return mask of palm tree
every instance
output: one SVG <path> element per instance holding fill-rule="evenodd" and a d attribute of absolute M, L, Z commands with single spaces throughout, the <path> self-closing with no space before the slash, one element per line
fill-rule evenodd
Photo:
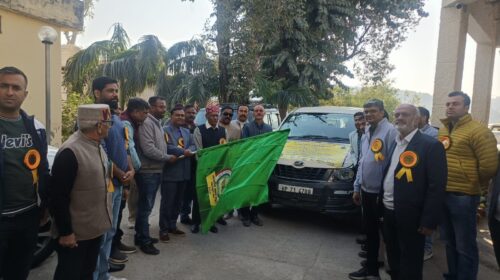
<path fill-rule="evenodd" d="M 120 84 L 120 95 L 121 107 L 130 98 L 144 91 L 146 87 L 156 88 L 156 93 L 164 96 L 173 104 L 177 102 L 192 102 L 197 101 L 203 103 L 216 92 L 213 88 L 213 78 L 216 72 L 213 60 L 209 58 L 202 42 L 198 40 L 185 41 L 175 44 L 167 51 L 157 37 L 153 35 L 146 35 L 141 38 L 138 43 L 128 48 L 129 42 L 128 36 L 121 24 L 117 23 L 113 25 L 113 34 L 110 40 L 97 41 L 79 52 L 69 59 L 64 70 L 64 84 L 70 92 L 78 92 L 82 94 L 89 94 L 91 82 L 94 78 L 103 75 L 109 76 L 118 80 Z"/>

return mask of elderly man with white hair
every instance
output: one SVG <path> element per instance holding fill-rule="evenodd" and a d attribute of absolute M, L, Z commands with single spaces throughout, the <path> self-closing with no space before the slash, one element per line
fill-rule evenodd
<path fill-rule="evenodd" d="M 55 158 L 52 170 L 52 184 L 49 190 L 49 199 L 51 211 L 54 218 L 53 236 L 57 239 L 56 250 L 58 254 L 58 262 L 55 273 L 54 279 L 91 279 L 96 266 L 98 254 L 103 235 L 112 227 L 112 219 L 111 202 L 113 187 L 111 180 L 111 164 L 101 144 L 101 140 L 108 136 L 108 132 L 113 123 L 109 106 L 104 104 L 95 104 L 93 105 L 83 105 L 78 108 L 78 130 L 61 146 Z"/>
<path fill-rule="evenodd" d="M 447 179 L 447 164 L 445 152 L 443 145 L 435 139 L 420 132 L 418 128 L 419 112 L 415 106 L 407 104 L 402 104 L 394 111 L 395 125 L 399 133 L 394 142 L 390 144 L 389 156 L 390 160 L 385 167 L 383 185 L 379 199 L 383 217 L 383 232 L 392 280 L 403 279 L 407 280 L 422 279 L 423 260 L 425 236 L 432 234 L 439 222 L 444 204 L 444 196 Z"/>

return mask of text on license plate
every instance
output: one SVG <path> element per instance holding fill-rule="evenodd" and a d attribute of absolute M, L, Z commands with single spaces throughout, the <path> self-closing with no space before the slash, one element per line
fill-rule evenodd
<path fill-rule="evenodd" d="M 313 195 L 313 188 L 303 187 L 294 186 L 282 184 L 279 184 L 278 186 L 278 190 L 281 191 L 295 193 L 311 195 Z"/>

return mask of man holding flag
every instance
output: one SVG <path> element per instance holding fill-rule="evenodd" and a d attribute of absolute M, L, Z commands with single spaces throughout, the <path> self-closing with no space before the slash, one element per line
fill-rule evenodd
<path fill-rule="evenodd" d="M 215 105 L 207 105 L 206 110 L 206 123 L 197 127 L 194 132 L 194 140 L 197 150 L 212 147 L 221 144 L 227 143 L 226 132 L 225 128 L 219 126 L 219 106 Z M 191 233 L 198 233 L 200 228 L 200 222 L 201 224 L 198 200 L 195 192 L 195 196 L 193 200 L 193 210 L 192 215 L 193 225 L 191 229 Z M 209 230 L 214 233 L 218 233 L 218 228 L 212 225 Z M 227 224 L 221 217 L 218 222 L 225 225 Z"/>
<path fill-rule="evenodd" d="M 202 229 L 204 233 L 223 215 L 233 209 L 259 205 L 268 201 L 268 189 L 267 182 L 280 156 L 288 137 L 289 130 L 284 130 L 271 133 L 265 133 L 262 124 L 258 124 L 256 136 L 204 149 L 197 151 L 198 161 L 196 185 Z M 257 110 L 262 112 L 257 113 L 263 115 L 263 107 L 259 106 Z"/>
<path fill-rule="evenodd" d="M 254 121 L 245 125 L 242 130 L 242 139 L 258 135 L 269 132 L 272 132 L 272 127 L 264 122 L 265 110 L 262 105 L 256 105 L 254 108 Z M 239 210 L 241 217 L 242 222 L 245 227 L 249 227 L 253 223 L 258 226 L 263 226 L 263 222 L 258 216 L 258 206 L 257 205 L 242 208 Z"/>

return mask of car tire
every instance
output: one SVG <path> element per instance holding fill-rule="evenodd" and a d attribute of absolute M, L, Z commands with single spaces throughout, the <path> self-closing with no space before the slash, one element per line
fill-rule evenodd
<path fill-rule="evenodd" d="M 50 230 L 51 226 L 51 220 L 49 219 L 46 224 L 40 227 L 39 230 L 36 247 L 33 257 L 32 268 L 34 268 L 38 266 L 52 254 L 55 248 L 55 240 L 52 238 Z"/>

